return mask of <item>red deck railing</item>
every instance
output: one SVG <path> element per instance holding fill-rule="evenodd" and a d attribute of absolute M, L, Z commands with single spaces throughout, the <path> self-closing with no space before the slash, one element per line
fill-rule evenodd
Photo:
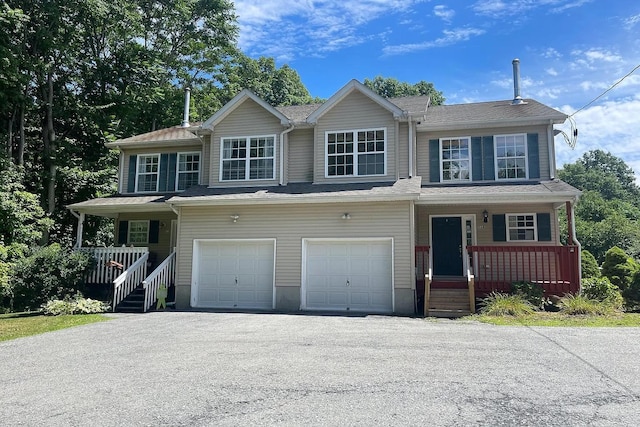
<path fill-rule="evenodd" d="M 575 293 L 579 291 L 580 282 L 579 277 L 579 246 L 519 246 L 511 245 L 509 246 L 467 246 L 475 278 L 475 288 L 478 294 L 487 294 L 493 291 L 509 292 L 511 283 L 518 281 L 527 281 L 541 284 L 545 291 L 545 295 L 557 295 L 561 296 L 567 293 Z"/>

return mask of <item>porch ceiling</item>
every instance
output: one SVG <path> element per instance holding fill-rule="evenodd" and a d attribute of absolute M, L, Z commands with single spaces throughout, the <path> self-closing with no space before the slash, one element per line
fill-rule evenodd
<path fill-rule="evenodd" d="M 110 217 L 116 217 L 119 213 L 140 212 L 172 211 L 171 207 L 165 202 L 175 194 L 168 195 L 124 196 L 117 196 L 93 199 L 70 205 L 66 208 L 76 212 L 99 216 Z"/>
<path fill-rule="evenodd" d="M 460 185 L 440 185 L 422 186 L 417 204 L 485 204 L 489 203 L 496 204 L 526 203 L 537 202 L 559 203 L 577 200 L 581 192 L 563 181 L 557 180 L 548 181 L 498 184 L 494 183 L 488 184 Z"/>

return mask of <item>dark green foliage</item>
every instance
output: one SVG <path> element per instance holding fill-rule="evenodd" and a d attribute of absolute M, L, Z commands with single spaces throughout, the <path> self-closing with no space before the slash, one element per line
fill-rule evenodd
<path fill-rule="evenodd" d="M 445 99 L 442 93 L 434 88 L 433 84 L 425 81 L 421 81 L 415 84 L 410 84 L 406 82 L 401 82 L 394 78 L 386 78 L 378 76 L 372 80 L 365 78 L 363 84 L 378 94 L 386 98 L 423 95 L 429 95 L 431 99 L 431 105 L 440 105 L 444 103 Z"/>
<path fill-rule="evenodd" d="M 531 282 L 523 281 L 511 283 L 511 292 L 516 295 L 520 295 L 521 296 L 535 307 L 539 307 L 543 304 L 544 290 L 540 284 Z"/>
<path fill-rule="evenodd" d="M 10 282 L 12 301 L 12 310 L 17 311 L 38 309 L 45 302 L 55 298 L 63 298 L 68 295 L 74 294 L 81 289 L 84 276 L 92 264 L 91 256 L 81 252 L 64 249 L 56 243 L 52 245 L 35 250 L 33 254 L 25 258 L 19 259 L 12 264 L 10 275 Z"/>
<path fill-rule="evenodd" d="M 602 275 L 606 277 L 616 286 L 624 293 L 630 285 L 632 281 L 634 273 L 638 270 L 638 264 L 619 247 L 613 247 L 606 252 L 604 262 L 602 266 Z"/>
<path fill-rule="evenodd" d="M 623 304 L 623 297 L 619 288 L 611 283 L 607 277 L 590 277 L 582 280 L 582 284 L 581 295 L 588 299 L 610 304 L 613 308 L 620 309 Z"/>
<path fill-rule="evenodd" d="M 594 256 L 587 250 L 581 250 L 581 262 L 582 278 L 597 278 L 601 276 L 600 269 L 596 260 Z"/>
<path fill-rule="evenodd" d="M 636 311 L 640 310 L 640 271 L 636 271 L 633 276 L 632 280 L 628 288 L 623 291 L 623 295 L 625 302 L 625 304 L 628 310 Z"/>

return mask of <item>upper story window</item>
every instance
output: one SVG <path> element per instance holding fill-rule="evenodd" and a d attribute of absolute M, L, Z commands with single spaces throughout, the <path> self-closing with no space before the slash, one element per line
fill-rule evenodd
<path fill-rule="evenodd" d="M 133 244 L 147 244 L 149 241 L 149 220 L 133 220 L 128 222 L 128 243 Z"/>
<path fill-rule="evenodd" d="M 335 132 L 326 132 L 325 136 L 326 142 L 326 177 L 346 176 L 386 175 L 386 128 L 380 129 L 371 129 Z"/>
<path fill-rule="evenodd" d="M 244 180 L 261 180 L 274 179 L 275 175 L 275 136 L 259 136 L 257 137 L 223 138 L 221 146 L 222 153 L 221 160 L 221 168 L 220 177 L 221 181 Z"/>
<path fill-rule="evenodd" d="M 527 138 L 526 134 L 515 134 L 511 135 L 498 135 L 494 137 L 495 145 L 495 153 L 496 179 L 501 180 L 527 179 L 528 175 L 527 166 L 528 161 L 527 156 Z"/>
<path fill-rule="evenodd" d="M 449 181 L 469 181 L 471 178 L 470 137 L 462 137 L 458 138 L 446 138 L 440 139 L 441 153 L 441 181 L 445 182 Z"/>
<path fill-rule="evenodd" d="M 199 185 L 200 163 L 200 153 L 196 152 L 192 152 L 190 153 L 177 153 L 177 170 L 176 191 L 182 191 L 194 185 Z"/>
<path fill-rule="evenodd" d="M 537 241 L 537 235 L 536 214 L 506 214 L 507 241 Z"/>
<path fill-rule="evenodd" d="M 136 179 L 136 192 L 158 192 L 158 180 L 159 174 L 160 154 L 151 154 L 149 155 L 142 155 L 138 156 Z"/>

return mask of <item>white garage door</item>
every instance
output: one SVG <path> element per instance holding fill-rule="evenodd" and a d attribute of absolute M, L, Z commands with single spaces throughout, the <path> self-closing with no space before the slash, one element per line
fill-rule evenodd
<path fill-rule="evenodd" d="M 221 241 L 197 240 L 194 244 L 194 280 L 192 284 L 192 303 L 193 307 L 222 308 L 273 309 L 274 254 L 274 240 Z"/>
<path fill-rule="evenodd" d="M 305 291 L 303 297 L 303 309 L 342 310 L 372 312 L 393 312 L 392 291 L 392 243 L 390 239 L 371 241 L 306 241 Z"/>

